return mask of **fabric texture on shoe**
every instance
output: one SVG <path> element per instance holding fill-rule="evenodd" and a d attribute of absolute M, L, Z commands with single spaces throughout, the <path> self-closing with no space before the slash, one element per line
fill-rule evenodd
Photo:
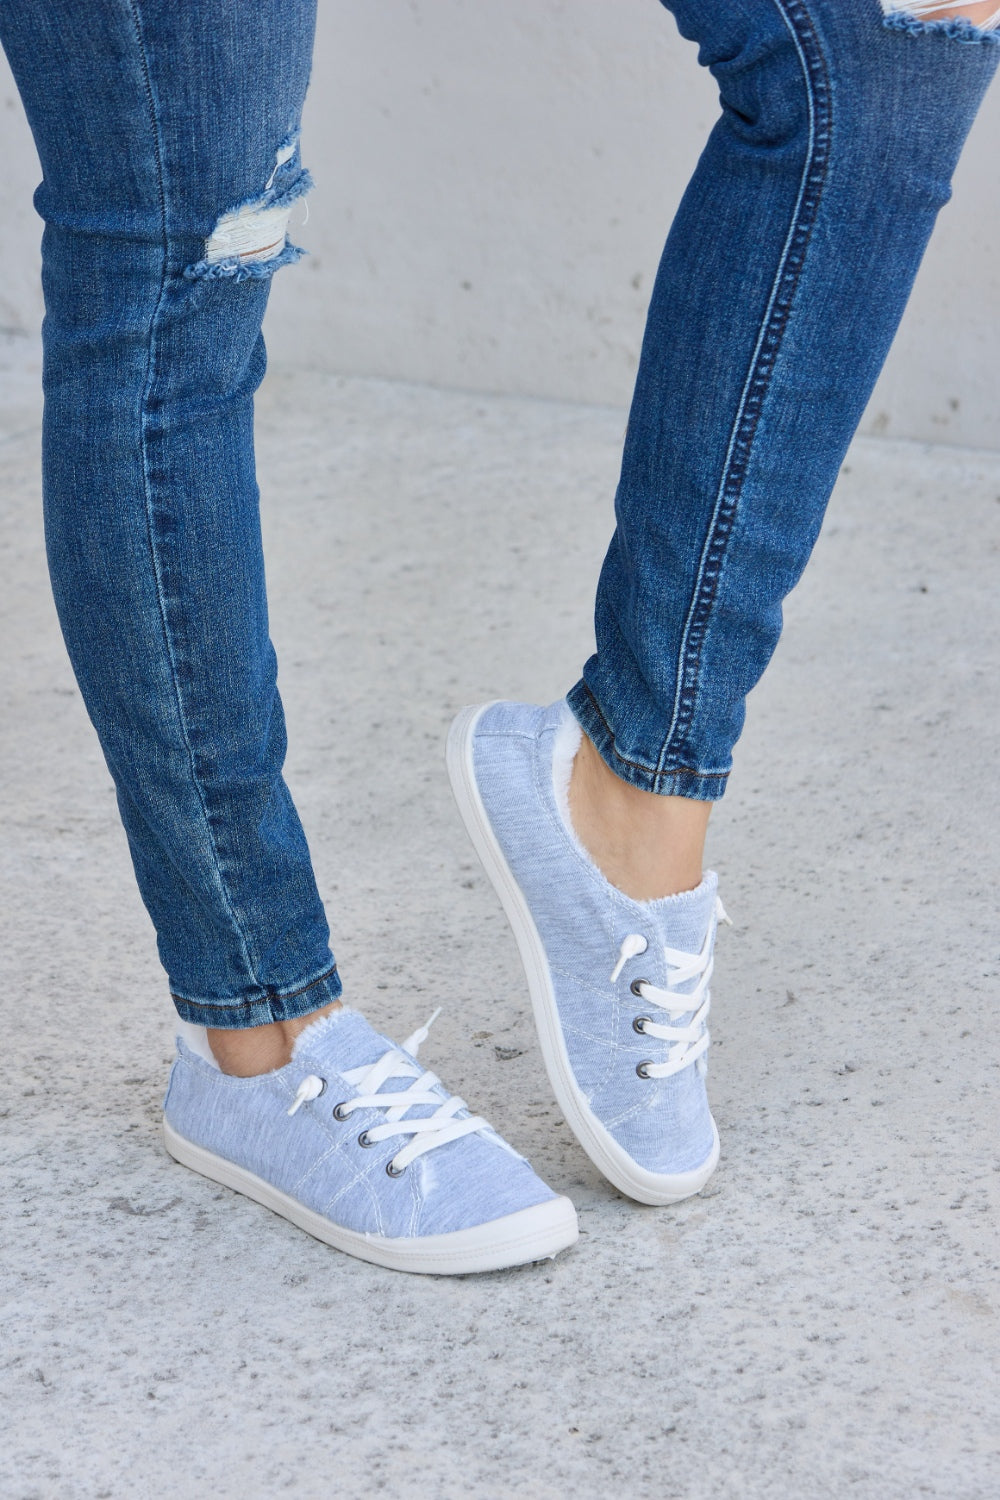
<path fill-rule="evenodd" d="M 339 1230 L 378 1241 L 419 1243 L 433 1238 L 450 1237 L 542 1208 L 542 1241 L 552 1232 L 563 1243 L 520 1256 L 521 1261 L 554 1253 L 577 1237 L 572 1205 L 549 1190 L 527 1163 L 485 1121 L 475 1117 L 405 1050 L 374 1030 L 360 1013 L 344 1006 L 300 1032 L 289 1065 L 261 1076 L 242 1078 L 221 1073 L 180 1040 L 165 1104 L 168 1148 L 179 1139 L 277 1190 Z M 532 1239 L 530 1223 L 523 1226 L 527 1251 Z"/>
<path fill-rule="evenodd" d="M 449 767 L 462 815 L 511 920 L 528 975 L 545 1063 L 567 1120 L 596 1164 L 624 1191 L 649 1202 L 668 1202 L 700 1189 L 718 1158 L 718 1138 L 705 1091 L 708 991 L 718 906 L 716 876 L 708 872 L 695 890 L 653 902 L 634 901 L 609 883 L 565 823 L 553 777 L 553 750 L 565 733 L 568 706 L 561 702 L 547 709 L 501 702 L 458 716 L 449 745 Z"/>

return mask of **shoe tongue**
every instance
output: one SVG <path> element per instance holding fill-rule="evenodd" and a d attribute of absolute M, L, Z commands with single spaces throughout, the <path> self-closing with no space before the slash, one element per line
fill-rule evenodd
<path fill-rule="evenodd" d="M 663 950 L 668 947 L 689 954 L 696 954 L 700 952 L 714 914 L 718 881 L 714 872 L 706 872 L 701 884 L 694 890 L 656 901 L 630 903 L 630 911 L 621 913 L 623 923 L 635 922 L 636 926 L 627 930 L 643 933 L 650 945 L 646 966 L 654 971 L 647 976 L 653 983 L 665 984 L 670 973 Z M 697 980 L 680 986 L 681 992 L 691 989 Z"/>
<path fill-rule="evenodd" d="M 389 1051 L 403 1051 L 390 1040 L 374 1030 L 361 1013 L 345 1006 L 307 1027 L 296 1040 L 293 1051 L 293 1060 L 308 1067 L 322 1077 L 327 1077 L 333 1073 L 343 1074 L 353 1069 L 374 1064 Z M 378 1089 L 379 1093 L 404 1092 L 414 1080 L 391 1076 Z M 407 1119 L 431 1115 L 440 1106 L 436 1103 L 431 1105 L 411 1105 L 407 1111 Z M 434 1095 L 443 1102 L 448 1096 L 447 1092 L 440 1084 L 433 1089 Z"/>
<path fill-rule="evenodd" d="M 700 884 L 693 890 L 659 900 L 635 904 L 641 913 L 646 914 L 649 925 L 654 927 L 660 941 L 666 946 L 689 952 L 699 952 L 712 918 L 717 895 L 718 880 L 714 872 L 708 871 Z"/>
<path fill-rule="evenodd" d="M 345 1005 L 307 1027 L 296 1038 L 293 1050 L 293 1060 L 314 1067 L 319 1074 L 324 1068 L 342 1073 L 358 1067 L 373 1064 L 393 1047 L 393 1043 L 375 1031 L 361 1013 Z"/>

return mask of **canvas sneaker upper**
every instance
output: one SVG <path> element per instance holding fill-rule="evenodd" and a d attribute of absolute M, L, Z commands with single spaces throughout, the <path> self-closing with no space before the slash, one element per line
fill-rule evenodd
<path fill-rule="evenodd" d="M 554 1253 L 576 1239 L 573 1206 L 553 1193 L 516 1151 L 415 1059 L 426 1026 L 400 1047 L 374 1030 L 360 1013 L 345 1006 L 302 1030 L 288 1066 L 254 1078 L 228 1076 L 180 1039 L 165 1104 L 168 1149 L 186 1163 L 255 1196 L 326 1240 L 359 1255 L 357 1238 L 377 1250 L 379 1241 L 390 1245 L 397 1258 L 432 1242 L 473 1237 L 472 1259 L 488 1258 L 489 1225 L 504 1224 L 495 1250 L 500 1264 L 514 1264 Z M 463 1270 L 489 1267 L 459 1264 L 465 1241 L 445 1246 L 447 1265 L 406 1264 L 407 1269 Z M 305 1222 L 282 1206 L 285 1200 L 314 1217 Z M 275 1190 L 269 1195 L 255 1189 L 256 1182 Z"/>
<path fill-rule="evenodd" d="M 655 901 L 636 902 L 610 884 L 580 845 L 561 807 L 554 767 L 570 715 L 564 702 L 544 710 L 530 705 L 497 703 L 459 715 L 449 743 L 449 767 L 462 815 L 510 918 L 526 969 L 545 1062 L 560 1105 L 584 1148 L 618 1187 L 645 1202 L 668 1202 L 700 1189 L 718 1161 L 718 1139 L 705 1088 L 713 946 L 720 913 L 716 876 L 709 871 L 695 890 Z"/>

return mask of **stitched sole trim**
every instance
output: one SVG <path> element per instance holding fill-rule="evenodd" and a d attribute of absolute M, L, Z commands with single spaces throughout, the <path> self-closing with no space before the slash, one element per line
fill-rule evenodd
<path fill-rule="evenodd" d="M 164 1119 L 163 1137 L 166 1150 L 177 1162 L 260 1203 L 324 1243 L 366 1261 L 390 1269 L 423 1274 L 452 1275 L 492 1271 L 550 1258 L 575 1243 L 579 1235 L 575 1210 L 569 1198 L 559 1197 L 472 1228 L 436 1235 L 411 1238 L 390 1238 L 343 1228 L 252 1173 L 180 1136 Z"/>
<path fill-rule="evenodd" d="M 478 719 L 491 704 L 464 708 L 454 719 L 447 741 L 447 766 L 455 799 L 473 846 L 500 899 L 514 935 L 527 978 L 544 1064 L 558 1103 L 576 1137 L 594 1164 L 620 1191 L 642 1203 L 663 1206 L 699 1193 L 714 1172 L 720 1153 L 719 1135 L 713 1119 L 713 1147 L 704 1164 L 690 1172 L 659 1175 L 639 1166 L 618 1143 L 592 1111 L 575 1078 L 564 1041 L 546 953 L 525 898 L 495 836 L 475 780 L 473 744 Z"/>

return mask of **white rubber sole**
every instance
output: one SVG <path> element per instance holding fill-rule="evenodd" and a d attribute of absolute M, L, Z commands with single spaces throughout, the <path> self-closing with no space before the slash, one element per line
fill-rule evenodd
<path fill-rule="evenodd" d="M 452 723 L 447 742 L 447 767 L 454 795 L 469 837 L 498 895 L 512 929 L 526 975 L 544 1063 L 558 1103 L 571 1129 L 594 1164 L 621 1192 L 644 1204 L 663 1206 L 693 1196 L 705 1186 L 718 1164 L 720 1149 L 718 1132 L 713 1119 L 713 1149 L 704 1164 L 690 1172 L 668 1175 L 652 1173 L 638 1165 L 614 1139 L 593 1112 L 575 1080 L 562 1033 L 546 953 L 526 901 L 492 829 L 475 780 L 473 753 L 474 733 L 480 716 L 491 704 L 463 708 Z"/>
<path fill-rule="evenodd" d="M 163 1136 L 166 1150 L 177 1162 L 260 1203 L 328 1245 L 376 1265 L 405 1272 L 442 1275 L 456 1275 L 498 1270 L 553 1257 L 576 1242 L 579 1233 L 574 1206 L 568 1198 L 559 1197 L 473 1228 L 415 1239 L 386 1237 L 349 1230 L 330 1221 L 252 1173 L 180 1136 L 164 1119 Z"/>

